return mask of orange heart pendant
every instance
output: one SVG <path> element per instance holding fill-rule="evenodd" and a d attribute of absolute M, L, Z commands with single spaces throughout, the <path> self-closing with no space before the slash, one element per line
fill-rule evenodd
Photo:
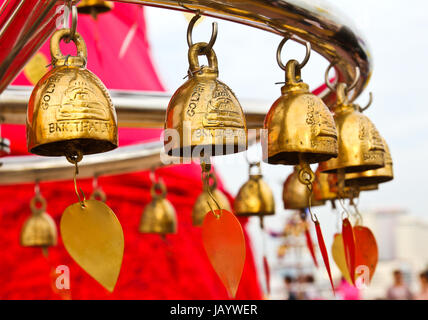
<path fill-rule="evenodd" d="M 202 227 L 202 236 L 203 244 L 211 264 L 226 288 L 230 296 L 234 298 L 236 294 L 242 274 L 244 266 L 246 253 L 245 240 L 242 228 L 240 223 L 233 213 L 223 209 L 208 212 L 204 219 Z"/>
<path fill-rule="evenodd" d="M 357 274 L 362 273 L 363 278 L 365 279 L 364 274 L 364 269 L 360 269 L 366 267 L 367 267 L 369 272 L 369 276 L 367 280 L 371 280 L 374 274 L 378 260 L 378 249 L 376 240 L 373 234 L 369 228 L 362 226 L 355 226 L 353 229 L 355 241 L 355 263 L 357 270 Z"/>

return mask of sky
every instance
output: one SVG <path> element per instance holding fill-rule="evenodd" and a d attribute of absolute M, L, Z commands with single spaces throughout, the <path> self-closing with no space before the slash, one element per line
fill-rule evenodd
<path fill-rule="evenodd" d="M 328 2 L 343 18 L 357 28 L 358 32 L 367 42 L 373 61 L 373 74 L 368 86 L 356 102 L 365 105 L 368 100 L 368 92 L 373 92 L 374 100 L 372 105 L 365 113 L 373 122 L 389 145 L 394 163 L 394 181 L 380 185 L 380 190 L 363 193 L 360 197 L 360 211 L 390 208 L 402 209 L 421 217 L 428 216 L 427 189 L 428 174 L 425 164 L 428 154 L 428 110 L 427 106 L 428 80 L 428 38 L 426 34 L 428 23 L 426 16 L 428 1 L 415 0 L 409 5 L 404 5 L 402 1 L 390 0 L 342 0 Z M 269 102 L 263 109 L 267 112 L 270 106 L 280 95 L 280 86 L 274 82 L 283 81 L 284 73 L 277 65 L 275 55 L 281 36 L 231 22 L 206 18 L 194 28 L 194 41 L 208 41 L 211 33 L 211 21 L 218 21 L 218 37 L 214 47 L 218 59 L 220 78 L 242 99 L 259 99 Z M 188 67 L 186 33 L 187 21 L 183 13 L 154 8 L 147 8 L 146 15 L 153 59 L 163 82 L 168 91 L 172 92 L 182 84 Z M 242 154 L 223 157 L 216 164 L 216 169 L 230 192 L 235 195 L 240 187 L 248 179 L 248 167 Z M 283 182 L 292 170 L 290 166 L 262 164 L 264 178 L 274 191 L 277 208 L 277 216 L 266 219 L 267 228 L 278 229 L 278 221 L 283 221 L 289 212 L 284 212 L 281 197 Z M 302 78 L 313 89 L 323 83 L 323 76 L 329 62 L 313 51 L 311 58 L 302 71 Z M 335 218 L 329 205 L 315 209 L 322 226 L 326 226 L 326 245 L 330 245 L 335 226 Z M 300 61 L 304 55 L 305 47 L 288 41 L 283 50 L 283 59 L 296 59 Z M 249 149 L 249 158 L 256 156 L 258 146 Z M 164 19 L 167 14 L 168 22 Z"/>

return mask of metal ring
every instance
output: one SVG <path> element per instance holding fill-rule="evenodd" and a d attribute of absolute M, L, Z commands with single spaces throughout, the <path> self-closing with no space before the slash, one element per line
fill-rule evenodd
<path fill-rule="evenodd" d="M 276 59 L 277 57 L 277 62 L 281 69 L 286 70 L 286 66 L 282 63 L 281 59 L 281 55 L 282 49 L 286 41 L 290 39 L 289 35 L 288 37 L 284 37 L 280 43 L 277 50 L 277 54 Z M 305 57 L 302 62 L 298 64 L 298 67 L 301 69 L 306 65 L 309 60 L 311 52 L 311 46 L 310 42 L 305 42 L 306 48 L 306 52 Z"/>
<path fill-rule="evenodd" d="M 315 175 L 313 171 L 312 170 L 308 170 L 304 168 L 301 168 L 298 173 L 298 178 L 301 183 L 308 186 L 312 184 L 312 183 L 315 179 Z M 307 175 L 307 177 L 304 176 Z"/>
<path fill-rule="evenodd" d="M 76 33 L 78 16 L 77 7 L 70 2 L 70 8 L 72 15 L 72 22 L 70 30 L 70 34 L 68 38 L 65 39 L 68 44 L 72 39 L 74 39 Z"/>
<path fill-rule="evenodd" d="M 337 63 L 333 62 L 327 67 L 325 74 L 325 83 L 328 88 L 332 91 L 334 92 L 336 89 L 338 79 L 337 76 L 334 82 L 332 86 L 328 78 L 329 73 L 331 68 Z M 354 80 L 350 86 L 347 86 L 346 91 L 346 93 L 350 92 L 353 88 L 354 89 L 357 84 L 360 77 L 360 70 L 358 66 L 356 66 L 355 71 L 355 76 Z"/>
<path fill-rule="evenodd" d="M 83 152 L 80 150 L 73 150 L 73 151 L 65 155 L 67 160 L 72 164 L 76 164 L 82 160 L 83 158 Z"/>
<path fill-rule="evenodd" d="M 106 202 L 107 198 L 105 193 L 100 187 L 96 187 L 93 192 L 90 196 L 90 200 L 97 200 L 102 202 Z"/>
<path fill-rule="evenodd" d="M 369 108 L 372 103 L 373 99 L 373 95 L 371 91 L 369 94 L 369 100 L 366 106 L 365 107 L 361 107 L 359 108 L 359 112 L 363 112 Z M 355 99 L 351 101 L 352 103 Z"/>
<path fill-rule="evenodd" d="M 45 212 L 46 208 L 46 200 L 41 194 L 37 194 L 31 199 L 30 203 L 30 207 L 33 213 L 40 213 Z M 37 207 L 37 203 L 39 203 L 42 205 L 39 207 Z"/>
<path fill-rule="evenodd" d="M 216 40 L 218 32 L 218 27 L 217 22 L 213 22 L 212 25 L 212 32 L 210 40 L 206 46 L 201 50 L 200 54 L 205 54 L 211 50 Z M 194 26 L 196 22 L 201 16 L 199 9 L 197 13 L 194 17 L 193 17 L 189 23 L 187 30 L 187 41 L 189 48 L 193 45 L 192 37 L 193 29 Z"/>
<path fill-rule="evenodd" d="M 157 183 L 152 184 L 151 190 L 151 194 L 153 198 L 159 197 L 164 198 L 166 197 L 167 191 L 166 187 L 162 179 L 160 178 Z M 160 193 L 157 193 L 157 191 L 160 191 Z"/>
<path fill-rule="evenodd" d="M 325 75 L 325 83 L 328 88 L 333 92 L 337 91 L 336 90 L 337 82 L 338 82 L 338 78 L 336 77 L 334 82 L 331 84 L 328 77 L 330 70 L 335 64 L 336 63 L 331 63 L 326 70 Z"/>

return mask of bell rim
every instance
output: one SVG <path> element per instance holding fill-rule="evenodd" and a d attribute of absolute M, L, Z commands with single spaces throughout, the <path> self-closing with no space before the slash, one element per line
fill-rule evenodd
<path fill-rule="evenodd" d="M 71 139 L 51 142 L 29 146 L 28 149 L 29 152 L 37 155 L 46 156 L 64 156 L 66 153 L 67 145 L 76 143 L 78 145 L 77 149 L 82 151 L 82 155 L 87 155 L 101 153 L 113 150 L 117 148 L 118 146 L 117 140 L 113 142 L 110 140 L 105 139 L 83 138 L 77 138 L 75 139 Z M 81 146 L 85 146 L 82 148 Z"/>
<path fill-rule="evenodd" d="M 354 165 L 346 164 L 346 163 L 340 167 L 336 166 L 331 166 L 333 167 L 327 166 L 327 165 L 319 170 L 323 173 L 336 173 L 336 174 L 342 169 L 343 169 L 345 173 L 360 173 L 366 171 L 380 169 L 384 167 L 385 166 L 384 162 L 380 164 L 378 161 L 377 163 L 365 164 Z"/>
<path fill-rule="evenodd" d="M 253 217 L 267 216 L 271 216 L 275 215 L 275 211 L 268 211 L 252 212 L 248 211 L 240 212 L 235 211 L 235 215 L 238 217 L 250 217 L 255 216 Z"/>
<path fill-rule="evenodd" d="M 313 164 L 327 161 L 333 158 L 337 157 L 337 152 L 321 152 L 317 153 L 305 152 L 300 152 L 285 150 L 283 150 L 278 152 L 274 155 L 263 159 L 263 162 L 270 164 L 294 165 L 298 165 L 300 163 L 299 154 L 303 155 L 303 157 L 307 160 L 309 164 Z"/>
<path fill-rule="evenodd" d="M 353 185 L 360 186 L 366 186 L 388 182 L 392 180 L 393 180 L 393 176 L 387 175 L 382 175 L 380 176 L 366 177 L 362 177 L 347 179 L 345 181 L 345 186 L 355 186 Z"/>

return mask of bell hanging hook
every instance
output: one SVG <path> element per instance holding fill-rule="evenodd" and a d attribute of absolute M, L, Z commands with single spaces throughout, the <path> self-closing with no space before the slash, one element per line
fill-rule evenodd
<path fill-rule="evenodd" d="M 277 49 L 276 56 L 277 62 L 281 69 L 285 71 L 286 67 L 283 63 L 281 59 L 282 48 L 286 42 L 286 41 L 290 39 L 290 36 L 285 36 L 281 41 Z M 304 58 L 302 62 L 301 61 L 298 66 L 300 70 L 301 69 L 306 65 L 309 60 L 311 53 L 311 46 L 310 42 L 305 42 L 306 49 L 306 53 Z"/>
<path fill-rule="evenodd" d="M 328 67 L 326 70 L 325 75 L 325 83 L 328 88 L 332 91 L 335 92 L 336 90 L 336 86 L 338 81 L 338 77 L 336 77 L 334 83 L 332 84 L 329 80 L 328 75 L 329 77 L 329 73 L 332 67 L 336 65 L 336 62 L 332 62 Z M 360 69 L 357 65 L 355 68 L 355 76 L 354 81 L 350 84 L 352 85 L 347 86 L 346 93 L 348 93 L 353 89 L 354 89 L 359 80 L 360 76 Z"/>
<path fill-rule="evenodd" d="M 371 105 L 373 101 L 373 96 L 372 92 L 369 92 L 369 100 L 365 107 L 360 107 L 359 106 L 358 111 L 362 113 L 363 112 L 368 109 Z M 356 98 L 356 97 L 351 101 L 352 103 Z"/>
<path fill-rule="evenodd" d="M 206 54 L 211 51 L 212 48 L 216 40 L 218 32 L 218 26 L 217 22 L 213 22 L 212 25 L 212 32 L 211 37 L 207 45 L 202 49 L 200 53 L 202 54 Z M 194 45 L 193 44 L 192 36 L 193 32 L 193 28 L 197 20 L 201 18 L 201 14 L 200 10 L 197 10 L 195 15 L 191 20 L 189 23 L 187 30 L 187 41 L 189 48 Z"/>
<path fill-rule="evenodd" d="M 69 9 L 68 10 L 64 10 L 64 16 L 65 14 L 64 20 L 66 23 L 65 28 L 70 29 L 70 35 L 66 37 L 65 41 L 68 43 L 73 39 L 74 39 L 76 33 L 77 27 L 78 15 L 77 8 L 73 1 L 69 1 L 68 4 Z M 69 11 L 70 9 L 72 15 L 71 22 L 71 27 L 70 24 L 69 15 Z"/>

